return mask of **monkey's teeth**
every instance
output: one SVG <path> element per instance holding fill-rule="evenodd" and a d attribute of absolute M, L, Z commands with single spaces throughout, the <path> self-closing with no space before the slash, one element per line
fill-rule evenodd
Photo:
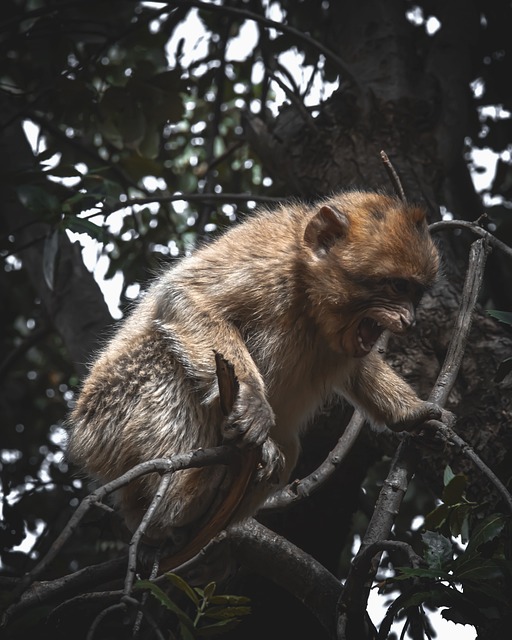
<path fill-rule="evenodd" d="M 369 344 L 364 343 L 362 338 L 360 334 L 358 334 L 357 337 L 359 345 L 364 351 L 370 351 L 373 346 L 373 344 L 367 345 Z"/>
<path fill-rule="evenodd" d="M 366 353 L 370 351 L 379 337 L 386 328 L 379 322 L 371 318 L 367 317 L 360 322 L 357 332 L 357 338 L 358 344 L 362 351 L 366 352 Z"/>

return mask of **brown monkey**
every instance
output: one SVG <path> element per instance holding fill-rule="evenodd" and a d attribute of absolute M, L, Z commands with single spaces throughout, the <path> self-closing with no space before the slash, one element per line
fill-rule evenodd
<path fill-rule="evenodd" d="M 279 484 L 286 482 L 298 459 L 300 433 L 329 396 L 338 392 L 363 411 L 371 421 L 400 431 L 441 415 L 440 408 L 420 400 L 413 391 L 371 348 L 385 328 L 399 335 L 415 323 L 415 308 L 425 290 L 435 281 L 439 255 L 429 235 L 423 208 L 386 195 L 354 191 L 329 198 L 310 207 L 296 202 L 258 213 L 160 275 L 92 366 L 72 414 L 69 448 L 70 458 L 93 476 L 108 482 L 142 461 L 230 441 L 247 450 L 262 445 L 263 468 L 245 495 L 235 518 L 253 513 L 272 489 L 270 478 L 277 475 Z M 226 468 L 192 469 L 174 474 L 168 492 L 154 516 L 148 535 L 156 541 L 172 537 L 202 517 L 215 499 L 219 485 L 225 482 Z M 129 528 L 136 528 L 156 489 L 159 477 L 152 473 L 122 490 L 117 498 Z M 232 363 L 240 386 L 232 413 L 226 421 L 221 413 L 215 367 L 215 351 Z"/>

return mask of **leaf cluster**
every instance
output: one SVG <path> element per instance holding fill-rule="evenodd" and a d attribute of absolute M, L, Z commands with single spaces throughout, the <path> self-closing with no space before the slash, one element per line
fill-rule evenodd
<path fill-rule="evenodd" d="M 392 604 L 384 622 L 384 628 L 389 628 L 392 619 L 400 612 L 407 615 L 428 608 L 443 608 L 441 615 L 446 619 L 459 624 L 469 624 L 483 630 L 493 629 L 495 633 L 510 617 L 510 605 L 512 601 L 512 565 L 511 528 L 510 518 L 499 513 L 492 514 L 484 518 L 478 517 L 483 505 L 468 502 L 464 495 L 467 479 L 461 474 L 455 475 L 448 466 L 444 475 L 444 488 L 440 503 L 425 519 L 425 530 L 422 535 L 424 567 L 400 567 L 397 575 L 385 583 L 386 590 L 391 585 L 400 588 L 401 594 Z"/>
<path fill-rule="evenodd" d="M 193 587 L 175 573 L 167 573 L 165 575 L 170 584 L 185 595 L 189 606 L 180 606 L 167 592 L 164 588 L 148 580 L 140 580 L 135 585 L 136 589 L 148 591 L 170 615 L 170 629 L 179 629 L 179 637 L 183 640 L 191 640 L 202 637 L 209 637 L 224 633 L 238 625 L 242 617 L 250 614 L 249 599 L 245 597 L 216 593 L 217 585 L 212 581 L 203 588 Z"/>

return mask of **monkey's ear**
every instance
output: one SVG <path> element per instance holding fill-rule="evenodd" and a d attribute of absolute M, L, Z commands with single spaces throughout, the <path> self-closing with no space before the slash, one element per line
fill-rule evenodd
<path fill-rule="evenodd" d="M 345 236 L 348 228 L 348 220 L 345 214 L 328 205 L 323 205 L 308 223 L 304 233 L 304 242 L 312 251 L 318 255 L 322 255 L 326 254 L 336 241 Z"/>

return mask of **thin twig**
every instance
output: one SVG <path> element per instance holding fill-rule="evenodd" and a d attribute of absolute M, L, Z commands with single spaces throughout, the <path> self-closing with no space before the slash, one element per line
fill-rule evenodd
<path fill-rule="evenodd" d="M 396 540 L 381 540 L 369 545 L 356 556 L 353 561 L 353 565 L 359 570 L 366 571 L 373 557 L 376 553 L 385 551 L 390 552 L 399 552 L 406 555 L 411 567 L 416 568 L 420 567 L 424 562 L 422 558 L 415 552 L 411 545 L 405 542 Z"/>
<path fill-rule="evenodd" d="M 365 591 L 368 580 L 368 576 L 373 574 L 378 566 L 382 552 L 399 552 L 407 557 L 410 566 L 417 568 L 423 564 L 422 558 L 418 556 L 410 545 L 403 541 L 385 540 L 378 540 L 366 546 L 357 553 L 352 562 L 350 584 L 347 580 L 340 602 L 340 609 L 338 637 L 357 637 L 363 633 L 364 615 L 357 619 L 355 629 L 352 625 L 350 608 L 353 604 L 352 600 Z M 377 556 L 377 562 L 374 561 Z"/>
<path fill-rule="evenodd" d="M 107 216 L 124 208 L 146 205 L 156 203 L 166 203 L 178 201 L 191 202 L 250 202 L 250 201 L 274 204 L 282 203 L 286 198 L 252 194 L 228 193 L 194 193 L 192 194 L 181 193 L 165 196 L 155 196 L 140 198 L 133 198 L 129 199 L 124 202 L 119 201 L 115 206 L 98 208 L 95 212 L 82 217 L 82 219 L 88 219 L 100 215 Z"/>
<path fill-rule="evenodd" d="M 223 162 L 236 151 L 244 146 L 247 143 L 243 140 L 239 140 L 229 146 L 224 152 L 217 156 L 207 163 L 205 168 L 201 170 L 197 170 L 196 173 L 199 177 L 203 177 L 213 169 Z"/>
<path fill-rule="evenodd" d="M 69 599 L 58 606 L 66 606 L 80 598 L 84 597 L 83 590 L 110 580 L 117 577 L 121 578 L 125 570 L 127 559 L 127 555 L 123 557 L 96 565 L 88 566 L 73 573 L 53 580 L 35 583 L 24 592 L 19 602 L 11 606 L 2 619 L 4 624 L 12 617 L 17 616 L 31 608 L 52 600 L 56 600 L 61 594 Z M 69 598 L 70 594 L 81 593 L 82 595 Z M 122 591 L 116 591 L 117 596 L 117 600 L 122 595 Z M 104 592 L 103 597 L 108 597 L 112 592 Z M 20 583 L 18 579 L 12 589 Z M 98 592 L 93 595 L 98 597 Z"/>
<path fill-rule="evenodd" d="M 494 486 L 506 504 L 508 509 L 512 514 L 512 496 L 506 487 L 496 475 L 485 463 L 469 444 L 447 425 L 437 421 L 432 421 L 435 425 L 437 429 L 441 434 L 449 443 L 454 445 L 460 453 L 469 459 L 488 479 Z"/>
<path fill-rule="evenodd" d="M 132 634 L 132 638 L 137 638 L 140 632 L 142 621 L 145 614 L 147 618 L 147 613 L 145 609 L 145 606 L 149 597 L 149 591 L 143 591 L 141 599 L 141 606 L 136 618 L 133 629 Z M 161 553 L 161 548 L 156 549 L 152 567 L 148 580 L 153 581 L 157 578 L 159 570 L 160 557 Z"/>
<path fill-rule="evenodd" d="M 206 194 L 198 193 L 194 193 L 188 194 L 180 193 L 166 196 L 157 196 L 134 198 L 129 199 L 123 202 L 119 201 L 115 206 L 105 207 L 97 205 L 93 212 L 81 217 L 81 219 L 89 219 L 99 216 L 108 216 L 122 209 L 134 206 L 142 206 L 150 204 L 159 203 L 166 204 L 172 202 L 184 201 L 185 202 L 228 202 L 255 202 L 273 204 L 279 204 L 284 202 L 287 198 L 252 194 L 228 193 L 210 193 Z M 14 248 L 1 256 L 4 259 L 9 256 L 14 255 L 46 239 L 46 233 L 28 242 L 24 245 Z M 39 219 L 35 219 L 32 221 L 24 224 L 9 233 L 15 235 L 24 228 L 41 223 Z"/>
<path fill-rule="evenodd" d="M 380 155 L 391 182 L 394 188 L 396 195 L 404 202 L 406 202 L 406 198 L 404 190 L 400 179 L 393 165 L 390 160 L 385 151 L 381 150 Z"/>
<path fill-rule="evenodd" d="M 98 614 L 92 623 L 90 627 L 86 636 L 86 640 L 93 640 L 95 634 L 97 629 L 103 620 L 109 615 L 118 611 L 126 611 L 126 604 L 122 602 L 114 604 L 106 608 Z"/>
<path fill-rule="evenodd" d="M 137 557 L 139 544 L 146 531 L 155 512 L 158 508 L 165 496 L 166 492 L 171 480 L 171 473 L 162 475 L 159 485 L 147 510 L 131 539 L 129 546 L 129 558 L 124 588 L 124 594 L 128 595 L 131 593 L 136 573 Z"/>
<path fill-rule="evenodd" d="M 349 81 L 355 86 L 360 88 L 361 86 L 357 77 L 344 60 L 342 59 L 321 43 L 305 33 L 295 28 L 284 23 L 268 19 L 263 16 L 248 10 L 224 5 L 218 5 L 198 0 L 172 0 L 172 4 L 180 6 L 186 6 L 199 8 L 206 11 L 218 12 L 235 16 L 255 21 L 265 27 L 274 29 L 279 32 L 292 34 L 299 41 L 305 42 L 313 47 L 339 68 L 343 72 L 345 81 Z"/>
<path fill-rule="evenodd" d="M 140 602 L 135 598 L 127 596 L 123 596 L 123 601 L 139 609 L 138 614 L 148 622 L 155 634 L 158 640 L 169 640 L 175 637 L 173 633 L 168 631 L 168 636 L 164 635 L 153 616 L 144 604 Z M 149 592 L 144 592 L 146 600 Z M 136 636 L 133 633 L 132 638 Z"/>
<path fill-rule="evenodd" d="M 218 447 L 193 451 L 182 454 L 178 454 L 167 459 L 157 459 L 139 464 L 121 476 L 99 488 L 84 498 L 64 528 L 46 554 L 32 570 L 21 579 L 19 584 L 13 595 L 13 599 L 17 600 L 25 590 L 54 560 L 64 545 L 77 529 L 82 519 L 91 507 L 100 502 L 109 495 L 137 478 L 150 473 L 170 473 L 188 468 L 199 467 L 215 464 L 229 464 L 238 453 L 233 447 L 225 445 Z"/>
<path fill-rule="evenodd" d="M 300 114 L 306 126 L 314 133 L 318 134 L 319 130 L 315 120 L 304 105 L 303 101 L 288 87 L 286 83 L 277 76 L 272 70 L 268 70 L 268 75 L 282 90 Z"/>
<path fill-rule="evenodd" d="M 318 491 L 327 481 L 346 458 L 361 431 L 365 421 L 364 416 L 356 409 L 346 428 L 336 445 L 322 463 L 312 473 L 298 481 L 291 483 L 278 492 L 269 497 L 264 504 L 263 511 L 278 509 L 282 509 L 296 503 Z"/>
<path fill-rule="evenodd" d="M 429 227 L 430 233 L 435 233 L 442 230 L 449 229 L 465 229 L 487 240 L 492 247 L 498 249 L 507 255 L 512 259 L 512 248 L 500 240 L 490 232 L 485 229 L 475 222 L 472 222 L 460 220 L 445 220 L 432 223 Z"/>
<path fill-rule="evenodd" d="M 468 267 L 458 312 L 452 332 L 452 336 L 444 362 L 430 395 L 429 400 L 441 406 L 445 405 L 455 383 L 462 361 L 473 319 L 474 313 L 483 279 L 486 261 L 489 250 L 488 242 L 480 238 L 472 244 L 470 250 Z"/>
<path fill-rule="evenodd" d="M 400 443 L 396 452 L 387 477 L 378 498 L 373 515 L 368 526 L 359 551 L 354 558 L 345 583 L 345 588 L 341 595 L 338 606 L 337 639 L 342 640 L 353 637 L 366 637 L 367 632 L 364 614 L 371 586 L 380 561 L 380 552 L 375 555 L 365 550 L 388 540 L 390 532 L 409 483 L 414 471 L 414 467 L 411 457 L 411 438 L 407 438 Z M 365 557 L 368 553 L 372 561 L 364 575 L 361 570 L 357 569 L 360 554 Z"/>

